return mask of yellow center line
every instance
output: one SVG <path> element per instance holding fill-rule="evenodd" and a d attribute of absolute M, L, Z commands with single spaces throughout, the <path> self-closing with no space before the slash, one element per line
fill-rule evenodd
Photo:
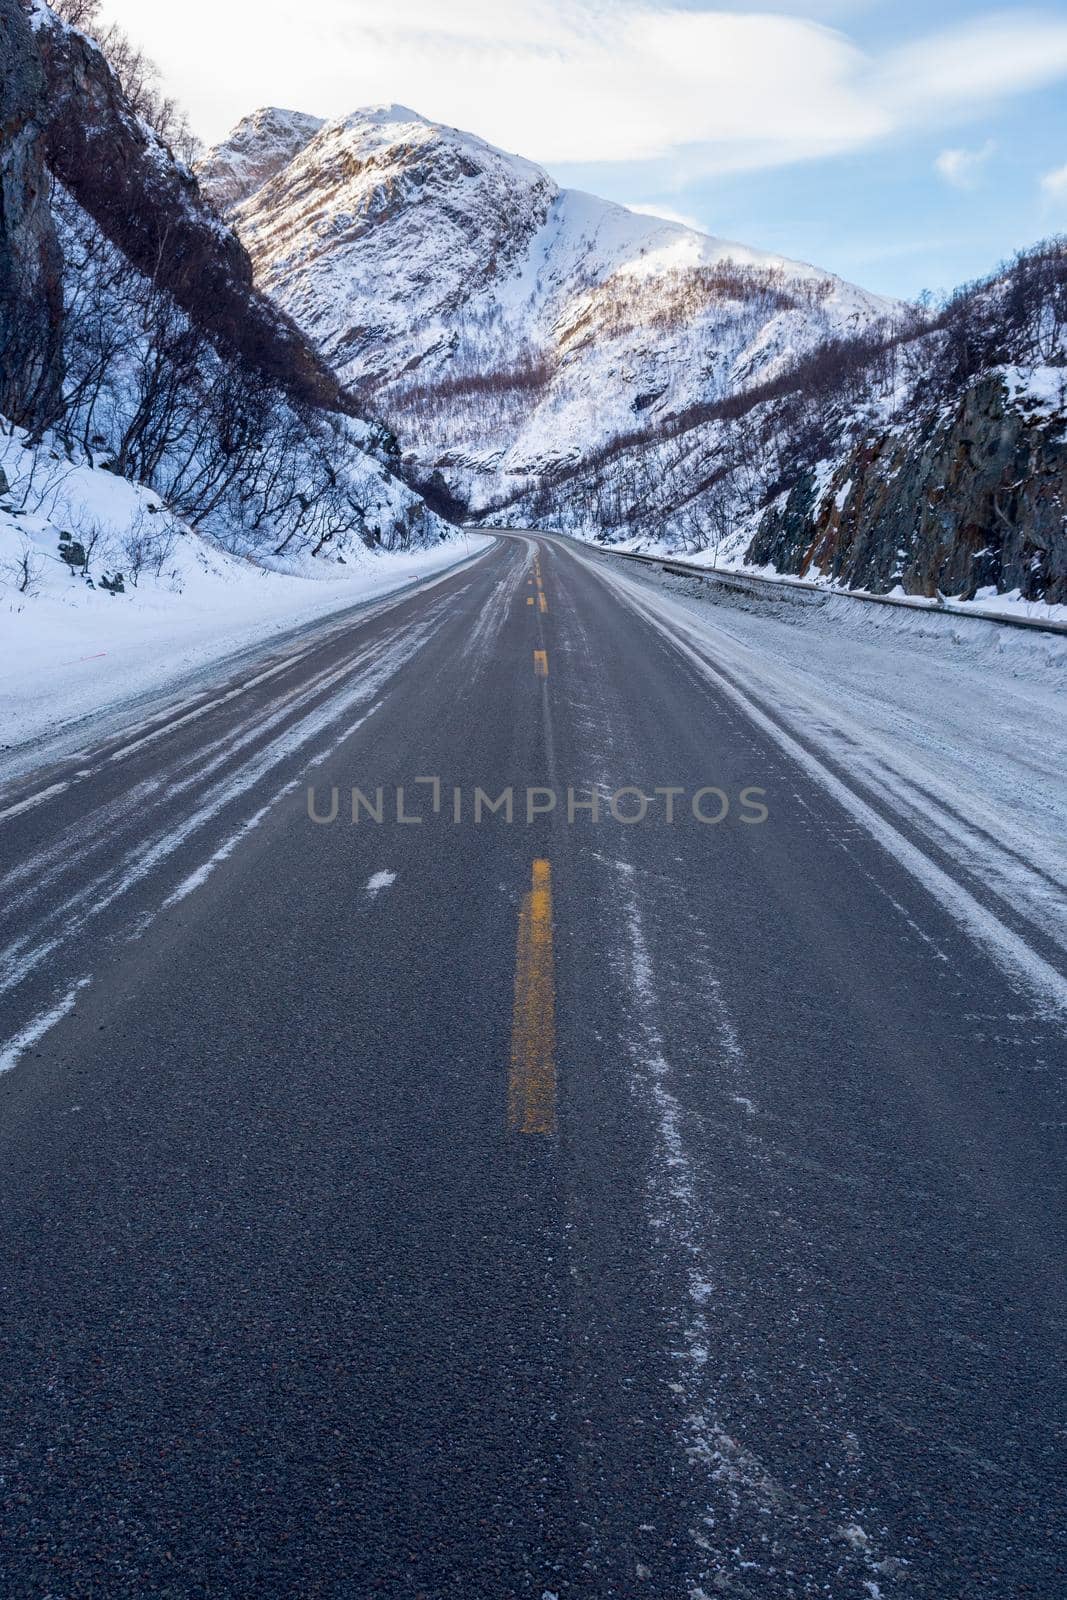
<path fill-rule="evenodd" d="M 548 675 L 548 663 L 547 652 L 544 650 L 535 650 L 533 653 L 535 675 L 546 679 Z"/>
<path fill-rule="evenodd" d="M 546 597 L 543 590 L 538 590 L 538 601 L 540 610 L 543 614 L 548 610 Z"/>
<path fill-rule="evenodd" d="M 511 1131 L 530 1134 L 552 1135 L 556 1127 L 555 1019 L 554 1006 L 554 966 L 552 936 L 551 867 L 547 860 L 537 859 L 533 861 L 531 890 L 523 897 L 518 930 L 511 1056 L 508 1093 L 508 1126 Z"/>

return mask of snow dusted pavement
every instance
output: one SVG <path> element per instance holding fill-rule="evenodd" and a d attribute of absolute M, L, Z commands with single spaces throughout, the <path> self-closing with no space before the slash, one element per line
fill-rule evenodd
<path fill-rule="evenodd" d="M 699 602 L 561 539 L 516 534 L 431 583 L 304 630 L 249 667 L 24 773 L 0 792 L 0 1225 L 7 1313 L 0 1326 L 7 1413 L 0 1496 L 5 1595 L 292 1594 L 710 1600 L 984 1600 L 1057 1594 L 1065 1558 L 1058 1499 L 1063 1439 L 1062 1078 L 1067 956 L 1055 893 L 1063 882 L 1060 663 L 1051 651 L 996 660 L 988 643 L 852 629 L 848 614 L 769 615 Z"/>
<path fill-rule="evenodd" d="M 597 570 L 677 642 L 699 669 L 733 688 L 756 715 L 769 714 L 783 733 L 829 764 L 827 782 L 839 773 L 856 792 L 882 805 L 909 834 L 920 835 L 936 857 L 996 898 L 997 912 L 1008 926 L 1021 925 L 1036 951 L 1055 950 L 1063 962 L 1067 949 L 1067 638 L 1022 633 L 980 620 L 877 611 L 839 596 L 817 610 L 796 602 L 749 600 L 663 575 L 635 577 L 610 557 L 599 557 Z"/>
<path fill-rule="evenodd" d="M 376 555 L 367 552 L 343 576 L 270 571 L 189 536 L 175 554 L 176 569 L 165 584 L 147 574 L 141 585 L 117 597 L 75 581 L 53 552 L 39 556 L 40 591 L 26 597 L 0 582 L 0 778 L 41 760 L 42 745 L 62 749 L 65 735 L 73 731 L 74 741 L 101 734 L 101 719 L 117 728 L 129 721 L 131 704 L 159 706 L 164 697 L 210 681 L 242 655 L 256 656 L 271 639 L 282 640 L 296 628 L 386 596 L 448 570 L 479 549 L 485 541 L 461 538 L 427 549 Z M 26 547 L 0 524 L 0 580 L 3 574 L 3 557 Z"/>

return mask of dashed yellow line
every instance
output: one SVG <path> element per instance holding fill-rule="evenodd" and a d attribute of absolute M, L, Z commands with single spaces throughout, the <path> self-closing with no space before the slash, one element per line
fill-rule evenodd
<path fill-rule="evenodd" d="M 535 597 L 531 596 L 526 598 L 526 604 L 531 607 L 534 603 L 534 598 Z"/>
<path fill-rule="evenodd" d="M 543 858 L 533 861 L 531 889 L 523 898 L 518 929 L 511 1056 L 508 1095 L 508 1126 L 511 1131 L 527 1134 L 552 1135 L 556 1127 L 555 1014 L 551 873 L 550 863 Z"/>
<path fill-rule="evenodd" d="M 548 663 L 547 652 L 544 650 L 535 650 L 533 653 L 534 667 L 535 675 L 542 678 L 547 678 L 548 674 Z"/>
<path fill-rule="evenodd" d="M 538 602 L 540 611 L 544 613 L 548 611 L 547 599 L 543 590 L 538 590 Z"/>

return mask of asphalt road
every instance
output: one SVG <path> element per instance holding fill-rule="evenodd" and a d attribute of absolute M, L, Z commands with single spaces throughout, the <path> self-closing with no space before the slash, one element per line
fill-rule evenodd
<path fill-rule="evenodd" d="M 301 634 L 239 674 L 6 788 L 0 804 L 0 1328 L 0 1594 L 26 1596 L 667 1597 L 1059 1597 L 1067 1591 L 1063 1521 L 1063 1030 L 1044 950 L 1029 987 L 1025 929 L 987 937 L 1000 912 L 980 884 L 958 884 L 979 921 L 937 892 L 939 864 L 921 839 L 890 847 L 885 801 L 819 760 L 691 639 L 680 640 L 596 558 L 549 539 L 509 537 L 443 580 Z"/>

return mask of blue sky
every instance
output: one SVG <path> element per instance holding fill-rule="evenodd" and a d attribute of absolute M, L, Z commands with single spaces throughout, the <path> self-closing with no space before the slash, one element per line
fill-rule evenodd
<path fill-rule="evenodd" d="M 106 9 L 155 57 L 204 138 L 216 141 L 245 112 L 272 103 L 335 117 L 364 104 L 397 101 L 539 161 L 563 183 L 692 220 L 705 230 L 818 263 L 878 291 L 909 297 L 979 276 L 1020 246 L 1067 228 L 1067 0 L 1062 4 L 1001 6 L 954 0 L 932 5 L 903 0 L 788 0 L 776 5 L 665 0 L 317 0 L 312 12 L 302 0 L 205 0 L 112 0 Z"/>
<path fill-rule="evenodd" d="M 874 290 L 911 299 L 926 288 L 936 293 L 988 272 L 1001 259 L 1051 233 L 1067 232 L 1067 176 L 1043 188 L 1042 179 L 1067 167 L 1067 85 L 1059 73 L 1049 85 L 1029 85 L 1016 92 L 978 96 L 954 118 L 890 135 L 851 151 L 753 171 L 699 178 L 677 187 L 670 179 L 642 186 L 636 174 L 605 163 L 554 163 L 554 172 L 562 181 L 624 201 L 669 207 L 711 231 L 818 263 Z M 929 33 L 931 24 L 964 23 L 1004 10 L 956 0 L 929 7 L 903 0 L 895 5 L 872 3 L 818 8 L 871 54 L 899 41 Z M 1022 17 L 1067 18 L 1064 7 L 1014 8 Z M 944 158 L 962 151 L 963 160 Z"/>

